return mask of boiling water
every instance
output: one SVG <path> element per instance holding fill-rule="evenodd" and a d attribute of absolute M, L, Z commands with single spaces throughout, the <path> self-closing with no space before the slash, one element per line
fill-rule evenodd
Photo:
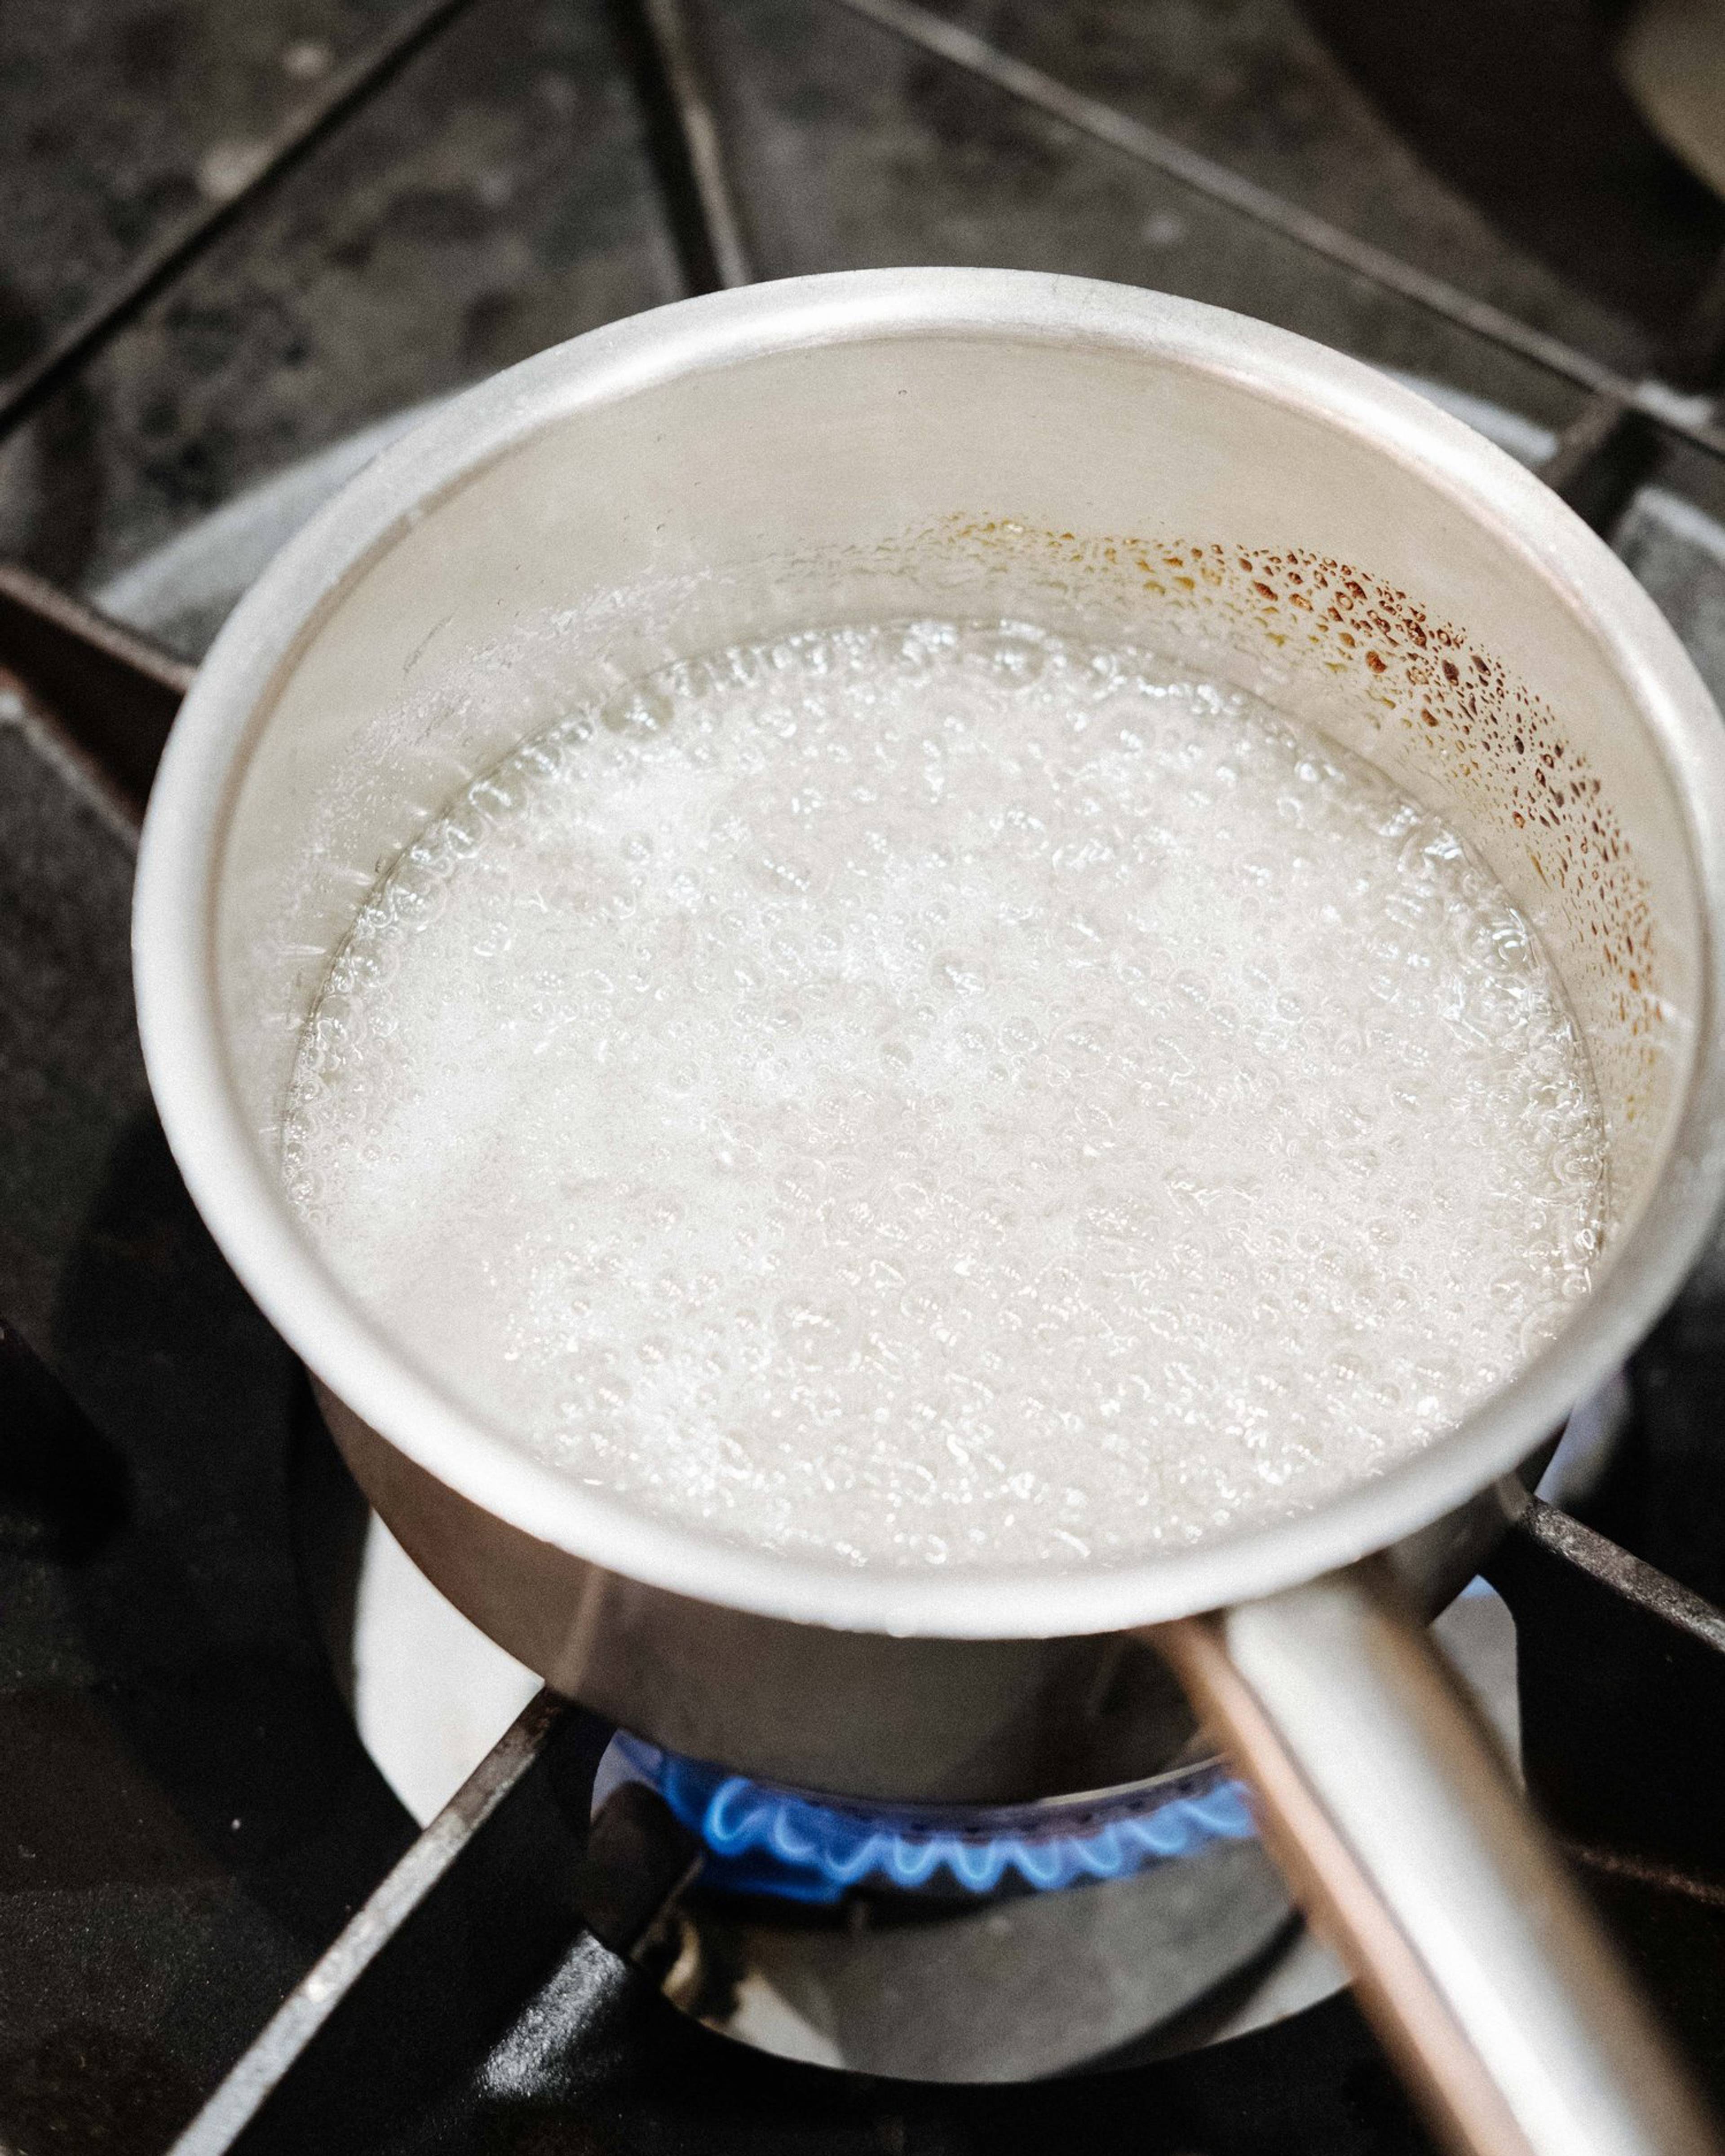
<path fill-rule="evenodd" d="M 1028 629 L 920 624 L 803 636 L 675 668 L 608 711 L 575 715 L 481 780 L 414 844 L 366 906 L 307 1024 L 290 1096 L 284 1162 L 296 1204 L 342 1277 L 427 1368 L 580 1482 L 751 1543 L 871 1563 L 1103 1563 L 1300 1509 L 1422 1445 L 1508 1373 L 1586 1291 L 1601 1229 L 1602 1142 L 1580 1041 L 1527 923 L 1441 822 L 1248 696 L 1178 675 L 1136 652 L 1081 649 Z"/>

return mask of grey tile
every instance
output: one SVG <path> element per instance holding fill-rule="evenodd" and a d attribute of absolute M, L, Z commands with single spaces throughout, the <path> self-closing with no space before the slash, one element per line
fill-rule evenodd
<path fill-rule="evenodd" d="M 1725 703 L 1725 463 L 1685 447 L 1671 445 L 1628 506 L 1611 536 L 1614 546 L 1670 620 L 1714 698 Z"/>
<path fill-rule="evenodd" d="M 357 429 L 596 324 L 676 295 L 676 271 L 641 142 L 636 104 L 598 0 L 482 0 L 178 282 L 0 455 L 0 549 L 86 591 L 267 473 Z"/>
<path fill-rule="evenodd" d="M 0 77 L 8 123 L 0 131 L 0 198 L 8 208 L 0 228 L 0 379 L 13 373 L 99 299 L 141 254 L 189 214 L 232 190 L 265 140 L 366 42 L 406 13 L 409 0 L 274 0 L 237 8 L 220 0 L 10 0 L 0 12 Z"/>

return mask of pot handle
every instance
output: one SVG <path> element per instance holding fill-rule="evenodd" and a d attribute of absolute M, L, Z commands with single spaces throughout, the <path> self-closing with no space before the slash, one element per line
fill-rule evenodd
<path fill-rule="evenodd" d="M 1483 2156 L 1717 2156 L 1718 2147 L 1679 2066 L 1630 1987 L 1557 1856 L 1510 1784 L 1499 1749 L 1403 1601 L 1383 1560 L 1372 1560 L 1258 1601 L 1149 1630 L 1145 1635 L 1175 1667 L 1202 1717 L 1255 1790 L 1260 1825 L 1297 1898 L 1355 1973 L 1363 2005 L 1441 2134 L 1457 2149 Z"/>

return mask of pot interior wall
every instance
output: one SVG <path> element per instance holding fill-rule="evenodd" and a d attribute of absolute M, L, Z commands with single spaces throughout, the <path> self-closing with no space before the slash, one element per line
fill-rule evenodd
<path fill-rule="evenodd" d="M 271 1153 L 299 1029 L 329 960 L 377 877 L 471 779 L 540 728 L 671 660 L 797 628 L 922 614 L 1028 620 L 1070 634 L 1128 639 L 1257 691 L 1368 759 L 1453 824 L 1534 921 L 1584 1034 L 1609 1136 L 1614 1226 L 1631 1219 L 1651 1180 L 1681 1091 L 1701 957 L 1700 903 L 1661 762 L 1599 636 L 1532 557 L 1466 511 L 1430 478 L 1346 428 L 1209 371 L 1121 350 L 959 334 L 886 336 L 734 361 L 565 414 L 458 480 L 378 546 L 324 607 L 255 721 L 220 876 L 218 967 L 227 1044 L 248 1118 Z"/>

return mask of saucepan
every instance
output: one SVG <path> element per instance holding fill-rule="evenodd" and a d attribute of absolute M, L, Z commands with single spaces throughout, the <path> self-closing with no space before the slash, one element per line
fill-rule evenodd
<path fill-rule="evenodd" d="M 1703 687 L 1651 603 L 1612 554 L 1538 482 L 1471 432 L 1362 365 L 1260 323 L 1168 296 L 1056 276 L 939 269 L 820 276 L 691 300 L 590 334 L 480 385 L 385 453 L 279 556 L 217 640 L 174 730 L 148 811 L 134 932 L 141 1023 L 151 1086 L 190 1190 L 239 1276 L 312 1371 L 336 1439 L 372 1502 L 433 1582 L 514 1656 L 659 1745 L 793 1786 L 860 1797 L 1005 1802 L 1132 1779 L 1190 1752 L 1197 1716 L 1253 1781 L 1267 1835 L 1307 1906 L 1351 1958 L 1380 2025 L 1452 2139 L 1490 2152 L 1695 2151 L 1712 2145 L 1676 2071 L 1425 1641 L 1420 1625 L 1462 1586 L 1524 1496 L 1524 1478 L 1574 1404 L 1620 1365 L 1695 1257 L 1725 1181 L 1721 931 L 1725 922 L 1725 735 Z M 364 896 L 420 829 L 487 767 L 545 724 L 670 660 L 794 629 L 933 613 L 1130 639 L 1254 690 L 1366 757 L 1455 827 L 1536 925 L 1585 1043 L 1609 1140 L 1610 1228 L 1596 1284 L 1556 1338 L 1445 1438 L 1298 1517 L 1106 1568 L 902 1569 L 762 1552 L 630 1507 L 548 1468 L 488 1410 L 481 1389 L 385 1337 L 301 1235 L 278 1173 L 278 1124 L 301 1021 Z"/>

